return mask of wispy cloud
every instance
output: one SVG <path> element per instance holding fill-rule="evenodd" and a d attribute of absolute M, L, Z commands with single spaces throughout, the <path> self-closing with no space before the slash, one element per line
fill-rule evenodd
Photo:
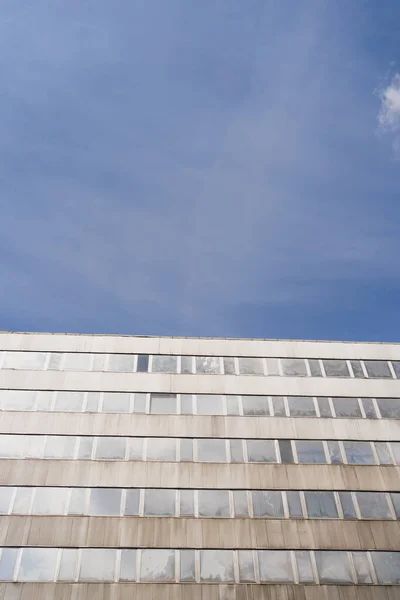
<path fill-rule="evenodd" d="M 398 157 L 400 158 L 400 73 L 396 73 L 392 79 L 389 85 L 380 91 L 381 104 L 378 119 L 381 131 L 385 133 L 390 134 L 393 138 L 393 147 Z"/>

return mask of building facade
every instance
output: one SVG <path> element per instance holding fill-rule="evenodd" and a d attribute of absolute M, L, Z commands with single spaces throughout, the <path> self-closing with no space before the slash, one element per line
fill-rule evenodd
<path fill-rule="evenodd" d="M 212 339 L 0 333 L 0 600 L 140 599 L 221 600 L 392 600 L 400 598 L 400 344 L 227 339 Z"/>

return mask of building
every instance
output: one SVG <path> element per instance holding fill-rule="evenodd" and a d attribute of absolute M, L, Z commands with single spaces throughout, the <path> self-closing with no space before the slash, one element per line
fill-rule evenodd
<path fill-rule="evenodd" d="M 282 600 L 399 600 L 400 596 L 400 344 L 228 339 L 205 339 L 2 333 L 0 337 L 0 599 L 11 600 L 139 600 Z"/>

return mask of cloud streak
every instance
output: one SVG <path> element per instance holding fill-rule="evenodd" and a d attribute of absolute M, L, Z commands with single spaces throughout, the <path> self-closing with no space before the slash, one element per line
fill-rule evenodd
<path fill-rule="evenodd" d="M 393 141 L 393 146 L 396 156 L 400 157 L 400 74 L 396 73 L 393 77 L 389 85 L 380 92 L 381 105 L 378 117 L 379 124 L 382 132 L 392 135 Z"/>

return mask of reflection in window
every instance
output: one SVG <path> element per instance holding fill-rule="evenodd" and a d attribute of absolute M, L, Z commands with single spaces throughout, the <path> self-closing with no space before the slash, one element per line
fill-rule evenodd
<path fill-rule="evenodd" d="M 96 458 L 100 460 L 123 460 L 125 457 L 125 448 L 126 444 L 124 438 L 112 437 L 108 437 L 106 438 L 98 438 L 97 443 Z"/>
<path fill-rule="evenodd" d="M 269 409 L 268 396 L 242 396 L 243 410 L 243 414 L 247 416 L 252 415 L 270 415 Z"/>
<path fill-rule="evenodd" d="M 387 361 L 377 360 L 365 360 L 364 363 L 369 377 L 374 378 L 374 377 L 379 378 L 393 378 Z"/>
<path fill-rule="evenodd" d="M 391 457 L 388 446 L 386 442 L 375 442 L 375 448 L 378 455 L 379 463 L 383 465 L 392 465 L 393 463 L 392 457 Z"/>
<path fill-rule="evenodd" d="M 323 445 L 321 441 L 316 441 L 296 440 L 296 447 L 298 458 L 298 462 L 301 463 L 315 464 L 318 463 L 326 463 L 326 459 L 324 450 Z"/>
<path fill-rule="evenodd" d="M 3 369 L 15 369 L 38 370 L 43 370 L 45 365 L 47 354 L 43 352 L 6 352 L 4 358 Z"/>
<path fill-rule="evenodd" d="M 295 553 L 298 570 L 299 576 L 299 582 L 304 584 L 311 583 L 315 583 L 315 580 L 311 562 L 310 555 L 309 551 L 296 551 Z"/>
<path fill-rule="evenodd" d="M 382 493 L 370 492 L 356 492 L 356 494 L 361 516 L 367 519 L 392 519 L 387 500 L 386 495 Z"/>
<path fill-rule="evenodd" d="M 279 440 L 279 449 L 282 463 L 293 463 L 294 461 L 293 453 L 292 449 L 291 442 L 290 440 Z"/>
<path fill-rule="evenodd" d="M 294 581 L 291 561 L 290 556 L 290 552 L 286 550 L 270 551 L 259 550 L 258 554 L 260 570 L 260 578 L 262 582 L 274 582 L 289 583 Z"/>
<path fill-rule="evenodd" d="M 400 419 L 400 399 L 396 398 L 377 398 L 377 401 L 382 418 L 391 418 Z"/>
<path fill-rule="evenodd" d="M 393 584 L 400 584 L 400 552 L 371 552 L 372 559 L 377 573 L 378 582 L 382 584 L 392 583 Z"/>
<path fill-rule="evenodd" d="M 297 491 L 287 491 L 286 494 L 289 509 L 289 513 L 291 518 L 303 518 L 303 512 L 299 492 Z"/>
<path fill-rule="evenodd" d="M 198 460 L 201 462 L 226 462 L 226 449 L 225 440 L 221 439 L 200 439 L 197 441 L 198 449 Z"/>
<path fill-rule="evenodd" d="M 233 554 L 231 550 L 200 550 L 200 577 L 201 581 L 218 582 L 234 582 L 233 559 Z"/>
<path fill-rule="evenodd" d="M 328 455 L 331 463 L 334 464 L 341 464 L 343 461 L 339 445 L 337 441 L 332 440 L 328 440 L 327 444 L 328 450 Z"/>
<path fill-rule="evenodd" d="M 216 374 L 221 373 L 221 361 L 219 357 L 196 357 L 195 361 L 196 363 L 196 373 Z"/>
<path fill-rule="evenodd" d="M 110 354 L 108 366 L 107 370 L 111 372 L 134 372 L 134 366 L 135 356 L 127 354 Z"/>
<path fill-rule="evenodd" d="M 351 360 L 350 362 L 353 372 L 355 378 L 364 378 L 365 376 L 363 371 L 362 366 L 359 360 Z"/>
<path fill-rule="evenodd" d="M 89 581 L 114 581 L 115 569 L 116 549 L 83 548 L 82 553 L 82 560 L 80 570 L 80 580 Z"/>
<path fill-rule="evenodd" d="M 76 577 L 78 554 L 78 549 L 69 549 L 63 548 L 61 554 L 61 558 L 59 571 L 57 579 L 63 581 L 74 581 Z"/>
<path fill-rule="evenodd" d="M 150 549 L 152 550 L 142 549 L 141 564 L 141 581 L 173 581 L 175 578 L 175 550 L 160 550 Z"/>
<path fill-rule="evenodd" d="M 248 505 L 247 492 L 243 490 L 244 491 L 238 491 L 234 490 L 233 493 L 234 509 L 234 513 L 236 517 L 245 517 L 249 516 Z"/>
<path fill-rule="evenodd" d="M 234 375 L 236 374 L 235 363 L 235 359 L 231 357 L 226 357 L 223 359 L 224 367 L 224 372 L 225 374 Z"/>
<path fill-rule="evenodd" d="M 253 552 L 250 550 L 238 550 L 239 574 L 239 578 L 241 582 L 255 582 L 255 577 L 253 556 Z"/>
<path fill-rule="evenodd" d="M 229 492 L 226 490 L 199 490 L 198 494 L 199 510 L 199 515 L 207 517 L 230 517 Z"/>
<path fill-rule="evenodd" d="M 57 550 L 52 548 L 24 548 L 22 552 L 22 557 L 20 567 L 18 573 L 18 581 L 46 581 L 53 580 L 54 576 L 57 558 Z"/>
<path fill-rule="evenodd" d="M 195 550 L 180 550 L 180 581 L 187 582 L 191 581 L 195 581 Z"/>
<path fill-rule="evenodd" d="M 338 551 L 316 551 L 315 554 L 321 584 L 328 584 L 353 583 L 353 579 L 347 553 Z"/>
<path fill-rule="evenodd" d="M 353 502 L 352 496 L 351 492 L 339 492 L 339 496 L 344 518 L 347 519 L 356 519 L 357 516 Z"/>
<path fill-rule="evenodd" d="M 32 510 L 32 514 L 42 515 L 49 514 L 56 514 L 60 515 L 64 514 L 67 496 L 65 488 L 54 488 L 44 487 L 35 489 L 34 500 Z"/>
<path fill-rule="evenodd" d="M 325 371 L 327 377 L 349 377 L 350 375 L 347 365 L 345 360 L 325 359 L 323 363 Z"/>
<path fill-rule="evenodd" d="M 358 584 L 370 584 L 374 582 L 371 575 L 371 570 L 369 562 L 367 557 L 365 553 L 359 552 L 352 552 L 352 556 L 355 568 Z"/>
<path fill-rule="evenodd" d="M 122 581 L 136 581 L 136 550 L 128 549 L 123 549 L 121 552 L 121 560 L 119 580 Z"/>
<path fill-rule="evenodd" d="M 343 398 L 332 398 L 333 403 L 336 416 L 341 417 L 348 417 L 361 418 L 362 416 L 360 408 L 358 402 L 357 398 Z"/>
<path fill-rule="evenodd" d="M 351 464 L 375 464 L 375 461 L 370 442 L 344 441 L 343 443 L 348 462 Z"/>
<path fill-rule="evenodd" d="M 310 518 L 338 518 L 338 514 L 333 492 L 309 492 L 305 491 L 305 496 L 307 511 Z"/>
<path fill-rule="evenodd" d="M 306 364 L 304 359 L 293 359 L 285 358 L 280 360 L 281 362 L 284 376 L 303 377 L 307 376 Z"/>
<path fill-rule="evenodd" d="M 158 489 L 147 489 L 145 493 L 144 514 L 148 516 L 158 515 L 167 516 L 175 516 L 175 497 L 176 495 L 175 490 L 165 489 L 162 490 Z"/>
<path fill-rule="evenodd" d="M 153 355 L 152 360 L 152 372 L 169 373 L 177 373 L 177 356 L 157 355 Z"/>
<path fill-rule="evenodd" d="M 18 549 L 12 548 L 4 548 L 1 550 L 0 563 L 0 581 L 12 580 L 18 551 Z"/>
<path fill-rule="evenodd" d="M 301 396 L 297 397 L 293 396 L 288 398 L 289 410 L 291 416 L 316 416 L 314 404 L 312 397 Z"/>
<path fill-rule="evenodd" d="M 320 416 L 323 418 L 332 418 L 332 414 L 329 402 L 329 399 L 325 397 L 318 397 L 317 399 L 319 408 Z"/>
<path fill-rule="evenodd" d="M 258 517 L 262 517 L 283 518 L 284 516 L 282 497 L 281 491 L 253 491 L 252 494 L 254 516 Z"/>
<path fill-rule="evenodd" d="M 276 458 L 275 445 L 273 440 L 247 440 L 247 444 L 248 458 L 249 462 L 276 462 Z"/>
<path fill-rule="evenodd" d="M 120 514 L 121 496 L 121 490 L 117 489 L 109 489 L 95 488 L 91 490 L 89 508 L 89 514 L 94 515 L 107 515 L 114 516 Z"/>
<path fill-rule="evenodd" d="M 263 375 L 264 373 L 263 359 L 259 358 L 241 357 L 238 359 L 239 363 L 239 371 L 241 375 Z"/>
<path fill-rule="evenodd" d="M 322 375 L 320 364 L 318 359 L 308 359 L 311 375 L 313 377 L 321 377 Z"/>

